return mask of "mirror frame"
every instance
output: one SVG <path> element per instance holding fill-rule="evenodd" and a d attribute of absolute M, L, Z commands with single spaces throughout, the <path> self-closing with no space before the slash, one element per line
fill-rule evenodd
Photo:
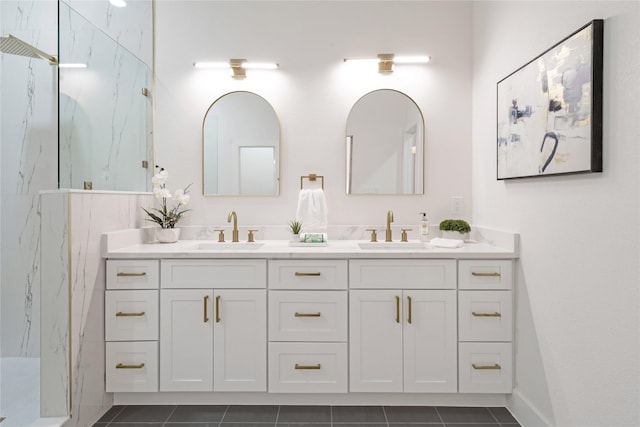
<path fill-rule="evenodd" d="M 370 91 L 359 97 L 352 106 L 347 117 L 345 128 L 345 176 L 346 180 L 345 185 L 345 194 L 349 196 L 418 196 L 425 194 L 425 181 L 426 175 L 425 171 L 426 161 L 426 128 L 424 116 L 420 108 L 415 100 L 400 90 L 387 88 L 383 88 Z M 351 191 L 352 171 L 353 162 L 352 155 L 352 146 L 350 146 L 349 135 L 348 131 L 349 125 L 349 120 L 354 109 L 361 100 L 369 95 L 384 91 L 394 92 L 403 96 L 413 103 L 419 115 L 422 126 L 422 167 L 421 188 L 421 192 L 405 193 L 354 193 Z"/>
<path fill-rule="evenodd" d="M 280 196 L 280 184 L 282 140 L 282 130 L 280 120 L 273 105 L 262 96 L 254 92 L 246 90 L 237 90 L 235 91 L 227 92 L 215 99 L 208 107 L 204 115 L 202 123 L 202 177 L 202 195 L 205 197 L 276 197 Z M 227 96 L 240 93 L 254 95 L 262 99 L 266 104 L 270 106 L 274 114 L 278 126 L 277 157 L 276 155 L 277 164 L 275 180 L 276 182 L 275 193 L 267 195 L 253 194 L 210 194 L 205 192 L 205 125 L 208 114 L 218 101 Z"/>

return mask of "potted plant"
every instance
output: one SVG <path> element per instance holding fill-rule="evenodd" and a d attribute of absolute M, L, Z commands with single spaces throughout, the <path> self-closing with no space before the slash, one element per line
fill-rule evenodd
<path fill-rule="evenodd" d="M 302 227 L 302 222 L 298 220 L 291 220 L 289 223 L 290 230 L 292 235 L 291 240 L 292 241 L 299 241 L 299 235 L 301 231 Z"/>
<path fill-rule="evenodd" d="M 167 170 L 159 166 L 156 166 L 157 172 L 152 179 L 153 189 L 154 196 L 160 201 L 160 208 L 147 209 L 142 208 L 149 217 L 147 220 L 157 223 L 161 229 L 156 233 L 158 241 L 162 243 L 171 243 L 177 241 L 180 233 L 180 229 L 175 227 L 177 223 L 188 209 L 181 208 L 188 203 L 190 199 L 188 192 L 191 184 L 184 188 L 176 190 L 174 194 L 166 187 L 166 183 L 168 176 Z M 176 201 L 171 208 L 166 199 L 173 199 Z"/>
<path fill-rule="evenodd" d="M 464 220 L 458 219 L 446 219 L 439 223 L 439 228 L 441 232 L 443 238 L 460 239 L 465 240 L 469 238 L 469 233 L 471 229 L 470 225 Z"/>

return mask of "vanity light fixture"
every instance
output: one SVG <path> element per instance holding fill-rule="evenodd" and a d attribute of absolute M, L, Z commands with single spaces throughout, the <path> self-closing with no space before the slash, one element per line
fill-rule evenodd
<path fill-rule="evenodd" d="M 230 59 L 229 62 L 196 62 L 192 65 L 197 68 L 216 69 L 232 69 L 232 77 L 236 79 L 241 79 L 246 78 L 246 69 L 253 69 L 274 70 L 279 68 L 279 65 L 275 63 L 267 63 L 249 62 L 245 59 Z"/>
<path fill-rule="evenodd" d="M 370 64 L 378 63 L 378 72 L 385 74 L 392 73 L 394 68 L 394 64 L 413 64 L 426 63 L 430 61 L 430 57 L 426 55 L 416 56 L 395 56 L 395 54 L 378 54 L 376 58 L 345 58 L 344 63 L 357 63 L 361 64 L 372 63 Z"/>

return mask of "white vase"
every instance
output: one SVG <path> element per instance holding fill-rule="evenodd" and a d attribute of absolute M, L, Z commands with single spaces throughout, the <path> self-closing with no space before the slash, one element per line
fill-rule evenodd
<path fill-rule="evenodd" d="M 463 240 L 467 240 L 469 237 L 469 233 L 461 233 L 457 231 L 453 231 L 441 230 L 442 238 L 451 239 Z"/>
<path fill-rule="evenodd" d="M 180 232 L 180 228 L 171 228 L 169 229 L 158 229 L 156 234 L 157 240 L 161 243 L 173 243 L 179 240 Z"/>
<path fill-rule="evenodd" d="M 290 237 L 290 242 L 299 242 L 300 240 L 300 235 L 298 234 L 291 234 Z"/>

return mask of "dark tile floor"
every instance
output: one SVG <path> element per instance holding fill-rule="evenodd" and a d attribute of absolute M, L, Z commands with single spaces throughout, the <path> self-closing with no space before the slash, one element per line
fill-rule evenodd
<path fill-rule="evenodd" d="M 271 427 L 462 427 L 519 427 L 518 423 L 506 409 L 501 407 L 462 407 L 370 406 L 268 406 L 165 405 L 158 406 L 147 405 L 133 406 L 113 406 L 93 427 Z"/>

